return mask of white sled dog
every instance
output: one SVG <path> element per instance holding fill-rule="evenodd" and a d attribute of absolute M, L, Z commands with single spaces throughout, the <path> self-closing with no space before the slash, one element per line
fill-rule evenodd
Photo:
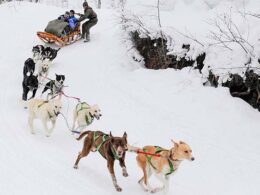
<path fill-rule="evenodd" d="M 100 110 L 98 106 L 99 105 L 95 105 L 91 106 L 85 102 L 80 102 L 82 103 L 78 103 L 75 108 L 73 114 L 73 123 L 72 130 L 75 130 L 75 124 L 77 120 L 78 127 L 76 129 L 80 131 L 84 128 L 92 123 L 95 117 L 98 121 L 102 115 Z"/>
<path fill-rule="evenodd" d="M 34 133 L 33 120 L 37 118 L 41 120 L 44 127 L 45 132 L 47 137 L 49 137 L 51 134 L 54 128 L 56 123 L 57 117 L 59 114 L 62 107 L 59 99 L 55 99 L 48 101 L 47 101 L 40 99 L 32 99 L 27 102 L 26 102 L 28 109 L 29 114 L 28 121 L 31 132 L 33 135 L 35 132 Z M 49 130 L 47 124 L 48 121 L 51 121 L 52 125 L 52 126 Z"/>
<path fill-rule="evenodd" d="M 49 69 L 51 61 L 47 60 L 42 60 L 44 61 L 40 61 L 37 63 L 38 67 L 38 79 L 39 83 L 43 84 L 43 82 L 46 78 L 47 79 L 49 73 Z"/>

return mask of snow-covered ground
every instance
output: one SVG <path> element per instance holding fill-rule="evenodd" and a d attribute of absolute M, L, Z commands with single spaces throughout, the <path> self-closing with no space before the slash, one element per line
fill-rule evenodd
<path fill-rule="evenodd" d="M 196 59 L 201 52 L 206 52 L 206 58 L 204 62 L 205 65 L 202 71 L 204 77 L 207 77 L 209 69 L 214 73 L 220 76 L 220 81 L 225 80 L 229 73 L 237 73 L 242 74 L 247 68 L 243 65 L 248 63 L 250 56 L 252 60 L 250 66 L 260 68 L 260 64 L 256 61 L 260 58 L 260 19 L 259 15 L 260 11 L 260 0 L 167 0 L 161 0 L 158 7 L 158 0 L 132 0 L 126 2 L 124 12 L 125 16 L 130 20 L 127 25 L 128 30 L 138 29 L 144 36 L 158 37 L 161 29 L 166 37 L 170 37 L 168 44 L 169 53 L 180 56 L 184 52 L 182 48 L 183 43 L 191 45 L 191 49 L 187 53 L 186 58 Z M 136 18 L 140 19 L 142 22 L 142 27 L 136 23 Z M 231 35 L 232 33 L 241 44 L 236 43 Z M 221 37 L 221 41 L 213 37 Z M 218 25 L 222 27 L 221 33 Z M 256 14 L 258 18 L 251 15 Z M 160 29 L 159 20 L 160 19 L 161 28 Z M 150 31 L 147 34 L 146 30 Z M 228 31 L 230 27 L 231 32 Z M 259 73 L 260 70 L 255 71 Z M 224 22 L 226 22 L 226 28 Z"/>
<path fill-rule="evenodd" d="M 107 132 L 112 131 L 114 135 L 122 135 L 125 130 L 128 134 L 128 143 L 141 147 L 148 144 L 171 148 L 170 139 L 183 140 L 190 144 L 195 158 L 195 162 L 184 162 L 176 174 L 170 179 L 170 194 L 195 195 L 258 195 L 260 191 L 259 181 L 260 177 L 260 130 L 260 113 L 241 100 L 230 96 L 227 88 L 219 88 L 201 87 L 201 75 L 189 68 L 178 71 L 172 69 L 160 70 L 148 70 L 132 60 L 124 43 L 121 26 L 117 24 L 116 13 L 111 9 L 105 9 L 97 10 L 99 20 L 98 24 L 91 30 L 91 42 L 86 44 L 79 42 L 61 49 L 51 68 L 49 77 L 53 78 L 55 73 L 66 74 L 66 83 L 69 87 L 64 90 L 66 94 L 79 97 L 90 104 L 97 103 L 101 108 L 103 115 L 100 121 L 95 121 L 88 129 L 99 129 Z M 30 134 L 27 122 L 27 110 L 23 109 L 20 103 L 22 92 L 22 73 L 24 61 L 31 56 L 31 50 L 34 45 L 41 43 L 36 35 L 36 31 L 43 30 L 48 21 L 63 13 L 65 9 L 38 4 L 22 3 L 6 3 L 0 6 L 1 29 L 0 34 L 0 64 L 1 68 L 0 119 L 1 128 L 0 149 L 0 194 L 48 194 L 52 195 L 77 194 L 116 194 L 104 160 L 98 153 L 92 153 L 80 162 L 78 171 L 72 168 L 77 155 L 82 146 L 82 142 L 76 141 L 67 128 L 63 118 L 58 119 L 56 128 L 50 138 L 45 138 L 41 123 L 36 123 L 37 130 L 35 135 Z M 148 194 L 143 192 L 137 182 L 141 175 L 141 171 L 137 166 L 134 153 L 127 153 L 126 162 L 129 174 L 128 178 L 122 177 L 120 167 L 116 163 L 115 170 L 119 184 L 123 189 L 122 194 Z M 63 111 L 71 124 L 72 110 L 76 103 L 76 100 L 63 98 Z M 157 181 L 153 179 L 153 183 L 158 185 Z M 38 90 L 38 97 L 42 89 Z"/>

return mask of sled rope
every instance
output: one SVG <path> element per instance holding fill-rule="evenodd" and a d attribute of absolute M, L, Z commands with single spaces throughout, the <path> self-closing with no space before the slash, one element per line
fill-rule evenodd
<path fill-rule="evenodd" d="M 81 102 L 80 98 L 74 96 L 70 96 L 66 95 L 62 90 L 60 93 L 60 94 L 68 98 L 76 99 L 78 102 Z"/>
<path fill-rule="evenodd" d="M 162 157 L 161 154 L 157 153 L 146 152 L 143 150 L 142 150 L 139 148 L 132 146 L 128 145 L 128 151 L 130 152 L 134 152 L 140 154 L 150 155 L 151 156 Z"/>
<path fill-rule="evenodd" d="M 68 121 L 64 114 L 60 112 L 61 115 L 64 119 L 67 127 L 69 131 L 73 133 L 80 134 L 81 132 L 75 130 L 71 130 L 69 126 Z"/>

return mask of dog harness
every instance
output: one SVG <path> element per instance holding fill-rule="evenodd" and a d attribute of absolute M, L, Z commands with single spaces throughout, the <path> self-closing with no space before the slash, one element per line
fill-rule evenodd
<path fill-rule="evenodd" d="M 109 139 L 109 136 L 105 134 L 102 136 L 102 142 L 98 145 L 96 146 L 96 150 L 99 151 L 99 150 L 104 143 L 105 142 Z M 94 135 L 94 144 L 96 141 L 101 135 L 97 135 L 97 133 L 95 130 Z"/>
<path fill-rule="evenodd" d="M 99 151 L 100 154 L 106 159 L 105 157 L 100 151 L 101 146 L 110 138 L 109 135 L 105 134 L 102 136 L 102 142 L 98 145 L 96 146 L 96 150 Z M 119 159 L 118 155 L 117 155 L 115 150 L 113 146 L 110 147 L 110 148 L 114 157 L 114 158 L 118 160 Z M 94 144 L 96 141 L 101 135 L 98 135 L 96 131 L 94 132 L 94 136 L 93 140 L 94 138 Z"/>
<path fill-rule="evenodd" d="M 168 162 L 170 169 L 170 171 L 164 175 L 169 175 L 173 173 L 175 171 L 174 168 L 173 163 L 168 157 Z M 157 154 L 163 151 L 169 151 L 158 146 L 155 146 L 156 150 L 155 149 L 155 154 Z M 147 160 L 152 167 L 156 170 L 156 167 L 153 165 L 151 159 L 152 161 L 152 156 L 146 155 Z M 144 147 L 143 151 L 147 151 L 146 150 Z"/>
<path fill-rule="evenodd" d="M 119 156 L 117 155 L 116 151 L 112 145 L 110 148 L 115 159 L 118 160 L 119 160 Z"/>
<path fill-rule="evenodd" d="M 54 112 L 54 116 L 52 116 L 48 110 L 48 114 L 50 119 L 54 117 L 55 116 L 57 116 Z"/>
<path fill-rule="evenodd" d="M 77 104 L 76 109 L 76 111 L 78 116 L 78 113 L 82 110 L 89 109 L 90 107 L 90 105 L 85 102 L 84 102 Z M 93 122 L 94 117 L 89 113 L 89 115 L 85 115 L 86 124 L 89 125 Z"/>
<path fill-rule="evenodd" d="M 39 108 L 46 103 L 48 103 L 48 101 L 43 101 L 42 103 L 38 105 L 38 109 Z"/>

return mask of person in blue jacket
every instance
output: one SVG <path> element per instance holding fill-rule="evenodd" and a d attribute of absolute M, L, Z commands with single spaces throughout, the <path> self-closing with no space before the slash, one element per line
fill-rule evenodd
<path fill-rule="evenodd" d="M 77 27 L 78 20 L 75 16 L 74 13 L 75 15 L 75 11 L 74 10 L 70 10 L 69 15 L 70 15 L 68 19 L 67 20 L 72 31 L 75 30 L 76 25 Z"/>

